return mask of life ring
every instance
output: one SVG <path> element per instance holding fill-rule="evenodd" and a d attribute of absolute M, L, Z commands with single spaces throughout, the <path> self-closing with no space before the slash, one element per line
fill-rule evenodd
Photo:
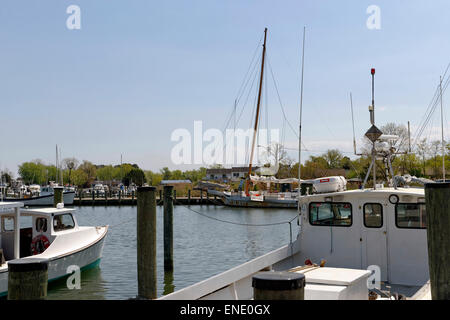
<path fill-rule="evenodd" d="M 38 235 L 32 240 L 31 245 L 31 249 L 32 255 L 36 255 L 41 253 L 43 252 L 49 247 L 50 243 L 48 239 L 45 235 Z"/>

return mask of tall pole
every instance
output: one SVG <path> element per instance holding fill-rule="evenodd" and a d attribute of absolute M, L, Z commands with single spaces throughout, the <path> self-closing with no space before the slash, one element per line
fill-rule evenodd
<path fill-rule="evenodd" d="M 257 133 L 259 116 L 260 105 L 262 92 L 262 85 L 264 73 L 264 68 L 265 56 L 266 46 L 267 28 L 265 28 L 264 33 L 264 39 L 262 57 L 261 70 L 259 86 L 256 115 L 254 129 L 250 159 L 249 166 L 248 178 L 246 184 L 245 192 L 248 197 L 249 194 L 248 190 L 249 192 L 250 177 L 252 168 L 252 164 Z"/>
<path fill-rule="evenodd" d="M 304 68 L 304 60 L 305 38 L 305 33 L 306 27 L 304 27 L 303 34 L 302 55 L 302 60 L 301 81 L 300 102 L 299 128 L 299 140 L 298 171 L 298 211 L 300 211 L 300 202 L 301 190 L 300 186 L 301 176 L 301 144 L 302 122 L 302 116 L 303 94 L 303 90 Z"/>
<path fill-rule="evenodd" d="M 372 81 L 372 109 L 371 116 L 372 114 L 371 120 L 373 126 L 375 124 L 374 111 L 375 113 L 374 94 L 374 81 L 375 69 L 371 69 Z M 375 141 L 373 141 L 372 158 L 373 156 L 373 185 L 375 191 L 376 189 L 376 156 Z"/>
<path fill-rule="evenodd" d="M 350 91 L 350 99 L 351 107 L 352 121 L 353 137 L 353 143 L 354 153 L 356 156 L 356 141 L 355 136 L 354 119 L 353 109 L 352 98 L 352 94 Z"/>
<path fill-rule="evenodd" d="M 442 75 L 440 78 L 440 95 L 441 113 L 441 130 L 442 138 L 441 136 L 442 142 L 442 155 L 443 159 L 442 160 L 443 176 L 443 180 L 445 183 L 445 176 L 446 178 L 445 169 L 445 150 L 444 135 L 443 116 L 443 105 L 442 86 Z"/>

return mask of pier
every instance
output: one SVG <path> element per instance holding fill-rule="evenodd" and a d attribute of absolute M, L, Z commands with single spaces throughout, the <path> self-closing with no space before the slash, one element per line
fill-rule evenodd
<path fill-rule="evenodd" d="M 115 197 L 84 197 L 80 198 L 76 196 L 72 205 L 79 206 L 132 206 L 137 204 L 137 197 L 122 197 L 121 198 Z M 174 205 L 223 205 L 223 200 L 218 197 L 178 197 L 174 198 Z M 157 195 L 156 200 L 158 206 L 163 206 L 163 196 Z"/>

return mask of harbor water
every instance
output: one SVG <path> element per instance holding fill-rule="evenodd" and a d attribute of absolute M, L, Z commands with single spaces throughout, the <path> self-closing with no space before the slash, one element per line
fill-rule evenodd
<path fill-rule="evenodd" d="M 297 210 L 287 209 L 255 209 L 237 208 L 209 205 L 197 205 L 193 206 L 174 206 L 174 274 L 164 274 L 163 261 L 163 207 L 157 206 L 157 255 L 158 297 L 171 292 L 188 286 L 229 269 L 289 243 L 290 239 L 289 224 L 266 226 L 249 226 L 240 224 L 267 224 L 288 221 L 295 217 Z M 135 298 L 137 294 L 136 233 L 136 206 L 108 207 L 97 207 L 77 207 L 76 216 L 80 225 L 110 225 L 103 252 L 103 257 L 99 267 L 84 271 L 81 276 L 81 289 L 68 290 L 65 278 L 49 285 L 48 299 L 124 299 Z M 201 214 L 224 220 L 239 223 L 234 225 L 203 217 Z M 294 240 L 298 231 L 296 219 L 292 223 L 292 236 Z M 190 208 L 202 214 L 188 209 Z"/>

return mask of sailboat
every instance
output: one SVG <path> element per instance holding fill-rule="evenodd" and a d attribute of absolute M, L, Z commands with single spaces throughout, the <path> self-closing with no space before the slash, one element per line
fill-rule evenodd
<path fill-rule="evenodd" d="M 284 179 L 277 179 L 273 176 L 277 173 L 278 162 L 274 165 L 275 169 L 262 167 L 257 169 L 261 175 L 253 175 L 253 162 L 258 130 L 261 104 L 266 52 L 267 28 L 264 29 L 264 40 L 262 48 L 262 54 L 258 92 L 257 99 L 256 112 L 254 124 L 251 150 L 248 168 L 248 174 L 244 184 L 244 190 L 237 193 L 223 193 L 223 201 L 225 205 L 237 207 L 277 208 L 297 208 L 297 194 L 293 192 L 270 193 L 269 191 L 250 191 L 250 183 L 266 183 L 270 191 L 270 184 L 291 185 L 291 190 L 293 184 L 298 183 L 298 180 L 294 178 Z"/>

